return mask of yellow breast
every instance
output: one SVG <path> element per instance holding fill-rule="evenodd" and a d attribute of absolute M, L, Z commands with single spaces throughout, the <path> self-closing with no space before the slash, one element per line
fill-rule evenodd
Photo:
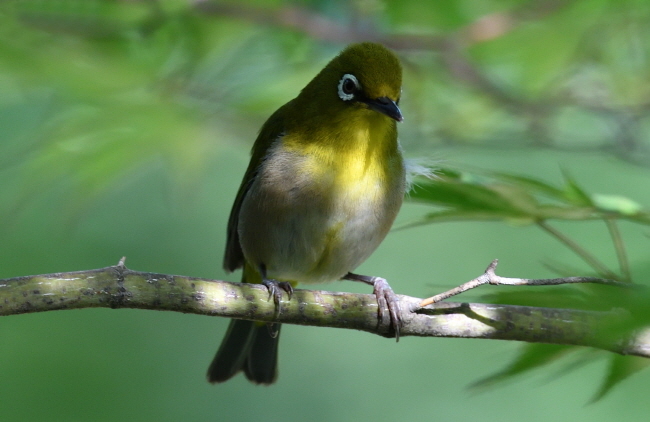
<path fill-rule="evenodd" d="M 322 185 L 325 194 L 346 197 L 341 199 L 351 202 L 381 197 L 389 187 L 393 178 L 401 178 L 402 166 L 395 132 L 391 130 L 385 119 L 365 119 L 358 121 L 352 121 L 342 129 L 328 131 L 324 134 L 309 134 L 317 138 L 306 141 L 301 138 L 304 134 L 287 135 L 283 141 L 284 148 L 305 157 L 296 169 L 300 178 L 310 179 Z"/>

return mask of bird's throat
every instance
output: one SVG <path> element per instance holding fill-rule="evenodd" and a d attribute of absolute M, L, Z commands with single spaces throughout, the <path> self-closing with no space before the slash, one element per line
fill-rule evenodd
<path fill-rule="evenodd" d="M 353 197 L 374 193 L 386 180 L 390 180 L 390 172 L 401 167 L 401 157 L 398 144 L 395 123 L 389 119 L 377 114 L 377 118 L 352 119 L 345 124 L 335 128 L 329 127 L 325 133 L 303 133 L 287 134 L 283 142 L 285 148 L 304 157 L 300 172 L 325 183 L 334 183 L 336 190 L 342 189 Z M 309 136 L 308 141 L 300 136 Z"/>

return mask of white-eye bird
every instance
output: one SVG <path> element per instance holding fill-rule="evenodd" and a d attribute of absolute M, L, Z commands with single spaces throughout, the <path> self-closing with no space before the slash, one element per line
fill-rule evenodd
<path fill-rule="evenodd" d="M 378 300 L 380 316 L 385 313 L 389 315 L 395 335 L 399 336 L 399 305 L 396 295 L 383 278 L 353 274 L 354 269 L 368 258 L 386 236 L 401 206 L 406 189 L 405 166 L 398 140 L 396 123 L 403 120 L 399 106 L 402 78 L 401 64 L 393 52 L 378 44 L 366 42 L 348 46 L 308 83 L 298 96 L 281 107 L 264 123 L 252 148 L 251 159 L 233 205 L 228 224 L 224 268 L 229 272 L 243 267 L 242 282 L 264 284 L 278 306 L 284 290 L 291 296 L 292 285 L 348 279 L 372 284 Z M 208 371 L 209 382 L 224 382 L 242 370 L 253 383 L 270 384 L 276 380 L 279 325 L 270 330 L 265 323 L 232 319 L 226 335 Z"/>

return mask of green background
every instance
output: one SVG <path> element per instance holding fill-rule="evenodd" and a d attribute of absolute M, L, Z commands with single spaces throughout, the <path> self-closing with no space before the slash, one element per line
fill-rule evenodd
<path fill-rule="evenodd" d="M 105 267 L 125 256 L 131 269 L 238 281 L 221 270 L 226 221 L 257 130 L 269 113 L 292 97 L 331 57 L 352 40 L 377 37 L 396 49 L 405 66 L 403 106 L 405 121 L 399 128 L 405 155 L 444 165 L 510 171 L 559 184 L 565 169 L 589 192 L 628 196 L 648 208 L 650 120 L 645 115 L 650 99 L 649 6 L 643 1 L 500 2 L 478 1 L 239 2 L 210 9 L 182 1 L 140 2 L 65 1 L 4 2 L 0 13 L 0 278 Z M 402 338 L 399 343 L 356 331 L 290 326 L 282 330 L 279 383 L 270 387 L 251 386 L 242 376 L 216 387 L 205 382 L 205 372 L 227 326 L 226 319 L 150 311 L 91 309 L 0 318 L 0 420 L 102 421 L 251 420 L 483 420 L 572 421 L 647 420 L 647 371 L 631 377 L 596 404 L 587 404 L 603 381 L 607 354 L 587 350 L 501 385 L 479 390 L 467 388 L 474 382 L 504 368 L 520 349 L 517 343 L 481 340 Z M 569 251 L 536 228 L 485 222 L 440 224 L 394 231 L 358 272 L 386 277 L 397 292 L 424 298 L 478 276 L 492 259 L 500 258 L 499 274 L 516 277 L 554 277 L 545 263 L 559 263 L 587 273 L 588 269 Z M 614 268 L 616 257 L 602 222 L 556 224 Z M 621 224 L 636 281 L 649 280 L 648 232 L 626 223 Z M 290 27 L 272 17 L 297 8 L 351 31 Z M 422 204 L 406 203 L 395 226 L 412 222 L 430 209 Z M 494 24 L 501 32 L 489 40 L 469 39 L 467 28 L 489 33 L 478 21 Z M 369 293 L 365 286 L 342 282 L 313 288 Z M 486 81 L 481 82 L 448 63 L 463 59 Z M 463 300 L 477 300 L 495 286 L 464 294 Z"/>

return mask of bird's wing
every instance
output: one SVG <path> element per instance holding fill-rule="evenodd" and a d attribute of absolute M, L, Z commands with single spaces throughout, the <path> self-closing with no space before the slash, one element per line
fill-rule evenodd
<path fill-rule="evenodd" d="M 223 267 L 226 271 L 230 272 L 242 267 L 244 263 L 244 257 L 239 238 L 238 228 L 239 216 L 242 204 L 246 195 L 258 174 L 258 169 L 265 159 L 271 146 L 281 139 L 284 135 L 284 113 L 289 103 L 280 108 L 273 114 L 269 118 L 263 125 L 251 151 L 251 159 L 232 207 L 228 222 L 226 246 L 223 263 Z"/>

